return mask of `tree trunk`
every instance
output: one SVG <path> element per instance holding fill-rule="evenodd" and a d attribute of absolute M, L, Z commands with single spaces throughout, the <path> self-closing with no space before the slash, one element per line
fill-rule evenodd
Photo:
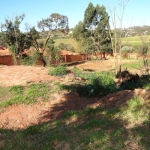
<path fill-rule="evenodd" d="M 43 57 L 43 53 L 40 53 L 40 59 L 42 60 L 43 66 L 44 68 L 47 64 Z"/>

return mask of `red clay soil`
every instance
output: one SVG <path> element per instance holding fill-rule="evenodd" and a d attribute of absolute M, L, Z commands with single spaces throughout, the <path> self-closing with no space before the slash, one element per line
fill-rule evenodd
<path fill-rule="evenodd" d="M 52 95 L 48 102 L 31 105 L 26 105 L 22 104 L 17 106 L 10 106 L 4 110 L 5 111 L 0 114 L 0 121 L 1 119 L 0 128 L 11 129 L 17 130 L 18 129 L 23 129 L 33 125 L 35 125 L 46 122 L 61 118 L 64 113 L 69 110 L 77 110 L 84 109 L 89 106 L 93 107 L 97 107 L 105 105 L 111 105 L 110 102 L 114 108 L 116 103 L 117 104 L 121 98 L 126 96 L 126 98 L 124 98 L 124 102 L 133 97 L 133 95 L 131 91 L 124 91 L 123 93 L 113 94 L 108 95 L 106 98 L 98 99 L 80 98 L 77 93 L 61 93 Z M 106 104 L 102 102 L 106 100 Z"/>
<path fill-rule="evenodd" d="M 99 107 L 117 107 L 123 105 L 129 100 L 136 95 L 144 96 L 142 97 L 145 99 L 150 99 L 150 91 L 140 90 L 141 89 L 137 90 L 131 91 L 128 90 L 121 92 L 110 94 L 100 99 L 94 98 L 83 98 L 79 97 L 78 93 L 70 93 L 62 91 L 60 92 L 62 93 L 57 93 L 50 96 L 49 100 L 46 102 L 39 101 L 38 103 L 31 105 L 26 105 L 22 104 L 15 106 L 15 105 L 7 107 L 4 111 L 0 113 L 0 128 L 11 129 L 17 130 L 18 129 L 24 129 L 29 127 L 30 126 L 39 124 L 61 118 L 64 113 L 69 110 L 79 110 L 87 108 L 89 106 L 94 107 L 92 108 Z M 28 83 L 32 83 L 45 82 L 53 80 L 53 81 L 58 79 L 57 78 L 47 75 L 48 69 L 43 67 L 23 66 L 0 66 L 0 86 L 24 85 Z"/>
<path fill-rule="evenodd" d="M 48 75 L 48 68 L 32 66 L 0 66 L 0 86 L 7 86 L 20 85 L 24 85 L 28 83 L 44 82 L 56 79 L 55 77 Z"/>

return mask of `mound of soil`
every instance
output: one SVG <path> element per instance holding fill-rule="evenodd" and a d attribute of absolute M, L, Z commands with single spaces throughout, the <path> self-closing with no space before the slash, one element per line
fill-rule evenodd
<path fill-rule="evenodd" d="M 40 102 L 36 104 L 32 105 L 25 105 L 23 104 L 15 106 L 10 106 L 0 113 L 0 120 L 1 120 L 0 124 L 0 128 L 11 129 L 17 130 L 18 129 L 24 129 L 30 126 L 40 124 L 46 122 L 52 121 L 52 120 L 61 118 L 66 111 L 71 110 L 79 110 L 84 109 L 90 106 L 94 108 L 99 107 L 117 107 L 124 106 L 128 100 L 129 100 L 135 96 L 141 96 L 145 99 L 150 99 L 150 90 L 146 91 L 141 89 L 137 89 L 133 91 L 127 90 L 111 94 L 108 95 L 100 99 L 86 98 L 82 98 L 76 93 L 71 93 L 63 92 L 51 95 L 50 99 L 46 102 Z"/>

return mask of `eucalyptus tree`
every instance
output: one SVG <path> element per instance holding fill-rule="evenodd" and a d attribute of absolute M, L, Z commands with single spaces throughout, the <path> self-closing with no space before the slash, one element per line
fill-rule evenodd
<path fill-rule="evenodd" d="M 103 6 L 98 5 L 98 3 L 95 7 L 92 3 L 89 3 L 88 7 L 86 9 L 84 14 L 84 18 L 83 22 L 79 22 L 77 26 L 75 28 L 73 34 L 76 39 L 82 41 L 82 43 L 85 47 L 85 51 L 89 53 L 98 52 L 104 52 L 104 53 L 111 50 L 111 40 L 109 32 L 109 17 L 105 7 Z"/>
<path fill-rule="evenodd" d="M 74 38 L 78 41 L 82 41 L 83 39 L 84 37 L 85 39 L 85 34 L 87 31 L 85 28 L 85 24 L 81 21 L 79 21 L 79 22 L 75 27 L 73 30 L 73 38 Z"/>
<path fill-rule="evenodd" d="M 106 8 L 103 6 L 98 5 L 98 4 L 94 7 L 92 3 L 89 3 L 89 4 L 86 10 L 85 9 L 84 18 L 84 23 L 87 30 L 90 31 L 89 39 L 90 37 L 93 41 L 93 43 L 96 47 L 97 46 L 98 51 L 104 52 L 112 50 L 111 49 L 111 39 L 109 33 L 108 27 L 109 23 L 109 17 L 107 11 L 106 13 Z"/>

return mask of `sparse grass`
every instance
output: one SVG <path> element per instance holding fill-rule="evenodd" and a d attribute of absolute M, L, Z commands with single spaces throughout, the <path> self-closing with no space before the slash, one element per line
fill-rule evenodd
<path fill-rule="evenodd" d="M 147 84 L 144 85 L 144 89 L 147 90 L 149 90 L 150 88 L 150 82 L 149 84 L 150 80 L 150 78 L 147 83 Z"/>
<path fill-rule="evenodd" d="M 133 61 L 123 64 L 122 67 L 122 68 L 126 68 L 130 70 L 134 70 L 143 68 L 143 60 L 139 60 L 141 59 Z"/>
<path fill-rule="evenodd" d="M 10 97 L 9 88 L 10 87 L 0 87 L 0 102 L 2 102 L 8 98 Z"/>
<path fill-rule="evenodd" d="M 126 122 L 130 127 L 130 128 L 138 125 L 143 123 L 144 121 L 148 121 L 149 117 L 149 110 L 148 110 L 146 105 L 144 105 L 144 101 L 139 97 L 134 97 L 134 98 L 130 100 L 127 104 L 127 108 L 122 110 L 121 117 L 121 119 L 122 117 L 125 122 L 126 120 Z"/>
<path fill-rule="evenodd" d="M 43 149 L 47 150 L 51 149 L 78 150 L 86 149 L 93 150 L 99 149 L 106 150 L 110 150 L 131 149 L 124 143 L 127 141 L 134 143 L 141 150 L 148 150 L 150 146 L 149 139 L 150 141 L 150 134 L 149 136 L 150 131 L 149 124 L 149 108 L 140 98 L 136 97 L 128 102 L 126 107 L 118 108 L 109 108 L 105 109 L 101 108 L 89 108 L 84 110 L 76 111 L 68 111 L 61 120 L 57 120 L 44 124 L 30 127 L 25 130 L 16 131 L 10 130 L 0 130 L 1 135 L 5 134 L 5 138 L 3 140 L 3 147 L 0 148 L 3 150 L 14 149 L 18 150 L 22 149 L 27 150 L 34 149 L 39 150 Z"/>
<path fill-rule="evenodd" d="M 58 39 L 54 40 L 55 42 L 55 46 L 57 46 L 61 43 L 67 44 L 71 44 L 75 49 L 76 51 L 78 49 L 78 45 L 76 41 L 74 40 L 76 39 L 68 38 L 66 39 Z"/>

